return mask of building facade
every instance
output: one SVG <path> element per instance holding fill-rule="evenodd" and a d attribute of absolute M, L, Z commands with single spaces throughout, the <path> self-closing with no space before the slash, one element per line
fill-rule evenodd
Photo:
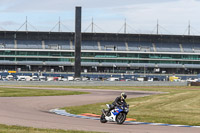
<path fill-rule="evenodd" d="M 173 74 L 171 73 L 180 74 L 195 74 L 200 72 L 200 36 L 163 35 L 137 34 L 125 34 L 103 33 L 82 33 L 81 56 L 81 61 L 82 71 L 92 72 L 119 73 L 162 73 Z M 42 71 L 51 71 L 74 72 L 74 33 L 58 32 L 24 32 L 4 31 L 0 31 L 0 70 Z"/>

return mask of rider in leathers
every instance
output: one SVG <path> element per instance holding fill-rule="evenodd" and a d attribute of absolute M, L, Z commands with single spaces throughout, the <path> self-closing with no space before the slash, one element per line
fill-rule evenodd
<path fill-rule="evenodd" d="M 120 106 L 127 103 L 126 102 L 125 100 L 127 96 L 125 93 L 121 93 L 121 95 L 115 99 L 115 100 L 111 105 L 106 115 L 108 115 L 110 111 L 114 109 L 116 106 Z"/>

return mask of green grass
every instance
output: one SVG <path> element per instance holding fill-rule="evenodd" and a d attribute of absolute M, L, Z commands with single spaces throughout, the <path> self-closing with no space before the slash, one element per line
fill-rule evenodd
<path fill-rule="evenodd" d="M 35 89 L 30 89 L 14 88 L 6 88 L 0 87 L 0 97 L 21 97 L 36 96 L 54 96 L 69 95 L 73 95 L 88 94 L 88 92 L 84 92 L 72 91 L 56 90 L 51 90 Z"/>
<path fill-rule="evenodd" d="M 83 131 L 71 130 L 67 130 L 51 129 L 43 129 L 33 128 L 25 127 L 17 126 L 13 126 L 1 125 L 0 123 L 0 133 L 99 133 L 99 132 Z"/>
<path fill-rule="evenodd" d="M 132 90 L 152 91 L 169 92 L 162 94 L 154 95 L 143 97 L 127 99 L 127 102 L 130 106 L 130 111 L 128 115 L 129 118 L 133 118 L 138 120 L 136 121 L 149 122 L 164 123 L 171 124 L 194 125 L 200 126 L 200 91 L 199 87 L 188 87 L 184 86 L 186 87 L 103 87 L 104 90 L 105 89 L 114 89 L 125 90 L 123 89 Z M 102 108 L 106 108 L 105 104 L 107 103 L 111 103 L 113 101 L 111 101 L 104 103 L 100 103 L 87 105 L 70 107 L 64 108 L 66 111 L 75 114 L 88 113 L 101 114 L 101 110 Z M 102 87 L 94 87 L 97 89 L 101 89 Z M 91 87 L 86 87 L 89 88 Z"/>
<path fill-rule="evenodd" d="M 128 99 L 127 101 L 130 105 L 130 111 L 127 117 L 137 119 L 137 121 L 150 122 L 163 123 L 174 124 L 195 125 L 200 126 L 200 87 L 189 87 L 185 86 L 181 87 L 162 87 L 158 86 L 144 87 L 134 87 L 108 86 L 33 86 L 38 87 L 44 88 L 42 87 L 55 88 L 73 88 L 92 89 L 102 89 L 125 90 L 133 90 L 146 91 L 150 91 L 169 92 L 167 93 L 161 94 L 143 97 L 137 98 Z M 51 95 L 66 95 L 67 91 L 58 91 L 54 93 L 52 90 L 40 90 L 20 89 L 4 88 L 0 88 L 0 96 L 39 96 L 44 95 L 42 96 Z M 106 108 L 105 103 L 110 103 L 113 101 L 107 101 L 109 102 L 79 106 L 63 108 L 68 112 L 75 114 L 88 113 L 101 114 L 101 109 Z M 40 91 L 44 91 L 43 95 Z M 31 93 L 28 91 L 33 91 Z"/>
<path fill-rule="evenodd" d="M 191 87 L 187 86 L 56 86 L 40 85 L 36 86 L 24 85 L 0 85 L 0 86 L 4 87 L 2 86 L 9 86 L 13 87 L 11 86 L 18 87 L 32 87 L 49 88 L 72 88 L 76 89 L 74 88 L 85 89 L 98 89 L 105 90 L 103 89 L 108 90 L 106 89 L 115 90 L 132 90 L 149 91 L 160 91 L 162 88 L 162 91 L 168 92 L 170 88 L 171 89 L 189 89 L 187 88 L 194 89 L 200 89 L 200 87 L 198 86 L 189 86 Z"/>

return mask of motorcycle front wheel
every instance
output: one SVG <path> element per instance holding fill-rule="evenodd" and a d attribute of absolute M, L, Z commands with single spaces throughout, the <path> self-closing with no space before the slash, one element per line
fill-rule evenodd
<path fill-rule="evenodd" d="M 118 124 L 123 124 L 126 119 L 126 114 L 124 113 L 119 113 L 116 118 L 117 125 Z"/>
<path fill-rule="evenodd" d="M 106 123 L 107 121 L 105 118 L 105 114 L 104 116 L 103 112 L 100 118 L 100 122 L 102 123 Z"/>

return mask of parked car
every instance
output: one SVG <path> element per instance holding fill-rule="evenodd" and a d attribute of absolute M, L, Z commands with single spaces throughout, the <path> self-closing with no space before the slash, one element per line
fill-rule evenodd
<path fill-rule="evenodd" d="M 198 82 L 200 80 L 197 78 L 190 78 L 185 81 L 192 82 Z"/>
<path fill-rule="evenodd" d="M 68 81 L 73 81 L 74 79 L 74 77 L 73 76 L 69 76 L 67 77 Z"/>
<path fill-rule="evenodd" d="M 8 81 L 14 81 L 14 79 L 13 75 L 7 75 L 6 78 Z"/>
<path fill-rule="evenodd" d="M 47 77 L 45 76 L 39 76 L 39 81 L 47 81 Z"/>
<path fill-rule="evenodd" d="M 39 78 L 36 76 L 32 76 L 32 81 L 39 81 Z"/>
<path fill-rule="evenodd" d="M 47 77 L 47 81 L 53 81 L 53 77 Z"/>
<path fill-rule="evenodd" d="M 111 77 L 106 80 L 110 81 L 119 81 L 119 78 L 115 77 Z"/>
<path fill-rule="evenodd" d="M 17 81 L 26 81 L 26 76 L 17 76 Z"/>

